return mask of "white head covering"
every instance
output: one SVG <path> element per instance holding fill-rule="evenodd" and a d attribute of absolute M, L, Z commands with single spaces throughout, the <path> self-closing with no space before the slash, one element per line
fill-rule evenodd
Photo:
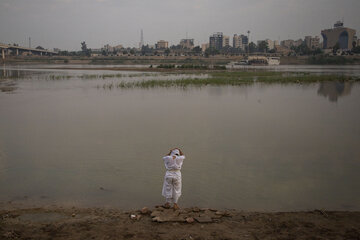
<path fill-rule="evenodd" d="M 172 155 L 170 156 L 176 155 L 180 156 L 180 153 L 179 149 L 175 149 L 173 150 L 172 151 L 170 155 Z"/>

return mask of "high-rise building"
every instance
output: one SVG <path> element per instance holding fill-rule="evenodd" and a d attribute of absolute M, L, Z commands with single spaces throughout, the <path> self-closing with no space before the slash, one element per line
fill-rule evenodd
<path fill-rule="evenodd" d="M 301 39 L 295 40 L 297 41 L 290 39 L 286 40 L 281 41 L 281 46 L 289 49 L 294 46 L 296 47 L 301 45 L 303 42 L 303 40 Z"/>
<path fill-rule="evenodd" d="M 310 36 L 305 36 L 305 40 L 304 41 L 307 47 L 311 49 L 315 49 L 320 48 L 320 38 L 317 36 L 314 37 Z"/>
<path fill-rule="evenodd" d="M 180 44 L 181 47 L 183 48 L 190 49 L 194 48 L 194 39 L 181 39 Z"/>
<path fill-rule="evenodd" d="M 304 41 L 301 39 L 297 39 L 299 40 L 294 41 L 294 46 L 297 47 L 303 44 Z"/>
<path fill-rule="evenodd" d="M 310 36 L 305 36 L 304 40 L 307 47 L 310 48 L 311 48 L 311 41 L 312 37 Z"/>
<path fill-rule="evenodd" d="M 222 47 L 229 47 L 230 45 L 230 37 L 228 36 L 223 35 L 225 36 L 223 36 Z"/>
<path fill-rule="evenodd" d="M 205 52 L 206 49 L 209 48 L 209 43 L 203 43 L 205 44 L 201 44 L 202 52 Z"/>
<path fill-rule="evenodd" d="M 143 46 L 144 44 L 143 34 L 143 31 L 141 28 L 141 34 L 140 39 L 139 46 L 140 50 Z"/>
<path fill-rule="evenodd" d="M 354 40 L 354 36 L 356 35 L 356 30 L 349 28 L 344 27 L 344 26 L 343 22 L 339 21 L 334 24 L 334 28 L 330 29 L 326 29 L 321 31 L 321 34 L 323 38 L 323 47 L 324 49 L 328 49 L 333 48 L 338 42 L 339 44 L 340 49 L 350 49 L 352 48 L 352 44 Z"/>
<path fill-rule="evenodd" d="M 163 40 L 159 40 L 155 45 L 155 48 L 158 49 L 164 49 L 168 48 L 168 42 Z"/>
<path fill-rule="evenodd" d="M 221 32 L 217 32 L 219 33 L 214 33 L 211 37 L 210 35 L 209 42 L 210 48 L 215 48 L 213 49 L 220 50 L 222 48 L 223 44 L 223 33 Z"/>
<path fill-rule="evenodd" d="M 246 45 L 247 47 L 248 41 L 248 37 L 244 35 L 240 35 L 234 34 L 233 39 L 233 47 L 235 48 L 239 48 L 243 50 L 245 50 Z"/>

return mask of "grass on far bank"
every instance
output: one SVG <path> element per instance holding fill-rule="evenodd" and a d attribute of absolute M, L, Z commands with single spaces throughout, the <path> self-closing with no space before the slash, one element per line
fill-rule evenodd
<path fill-rule="evenodd" d="M 195 86 L 193 87 L 210 86 L 236 86 L 245 84 L 262 83 L 311 83 L 329 81 L 337 81 L 341 82 L 346 81 L 360 81 L 360 77 L 356 77 L 341 75 L 317 75 L 306 73 L 292 73 L 270 72 L 263 71 L 259 72 L 255 71 L 251 72 L 227 72 L 222 72 L 210 73 L 208 78 L 188 78 L 173 80 L 149 80 L 130 82 L 125 82 L 105 84 L 104 83 L 103 88 L 108 88 L 110 89 L 115 87 L 120 88 L 145 88 L 166 87 L 164 88 L 173 87 L 182 87 L 180 88 Z"/>

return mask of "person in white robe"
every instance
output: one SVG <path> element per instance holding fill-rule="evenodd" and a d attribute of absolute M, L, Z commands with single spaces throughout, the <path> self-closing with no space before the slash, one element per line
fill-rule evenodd
<path fill-rule="evenodd" d="M 179 198 L 181 195 L 182 182 L 181 173 L 181 169 L 185 156 L 178 147 L 174 149 L 170 150 L 169 154 L 164 157 L 163 158 L 166 170 L 162 191 L 162 195 L 166 198 L 166 202 L 164 206 L 166 208 L 170 208 L 172 203 L 175 209 L 180 209 L 177 203 Z"/>

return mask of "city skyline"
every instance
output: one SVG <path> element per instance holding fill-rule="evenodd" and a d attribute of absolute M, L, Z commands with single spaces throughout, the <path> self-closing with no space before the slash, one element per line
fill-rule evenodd
<path fill-rule="evenodd" d="M 30 2 L 23 0 L 5 0 L 0 3 L 0 42 L 7 43 L 14 43 L 26 46 L 29 37 L 31 37 L 33 47 L 40 45 L 46 48 L 57 48 L 69 50 L 80 50 L 80 42 L 85 41 L 90 48 L 98 48 L 106 44 L 115 45 L 121 44 L 127 47 L 139 47 L 140 32 L 143 28 L 144 44 L 154 44 L 160 40 L 168 41 L 169 45 L 176 45 L 188 35 L 188 38 L 195 39 L 195 45 L 209 42 L 209 36 L 215 32 L 222 32 L 226 35 L 231 37 L 235 34 L 246 34 L 247 30 L 251 30 L 250 41 L 254 41 L 266 39 L 279 40 L 304 38 L 304 36 L 320 36 L 321 30 L 332 27 L 335 21 L 340 20 L 344 17 L 345 26 L 359 31 L 360 16 L 356 13 L 360 7 L 360 2 L 353 0 L 342 1 L 320 0 L 315 3 L 311 1 L 279 0 L 269 0 L 239 1 L 229 0 L 220 2 L 211 0 L 179 1 L 171 1 L 155 0 L 151 1 L 133 0 L 116 1 L 112 0 L 35 0 Z"/>

